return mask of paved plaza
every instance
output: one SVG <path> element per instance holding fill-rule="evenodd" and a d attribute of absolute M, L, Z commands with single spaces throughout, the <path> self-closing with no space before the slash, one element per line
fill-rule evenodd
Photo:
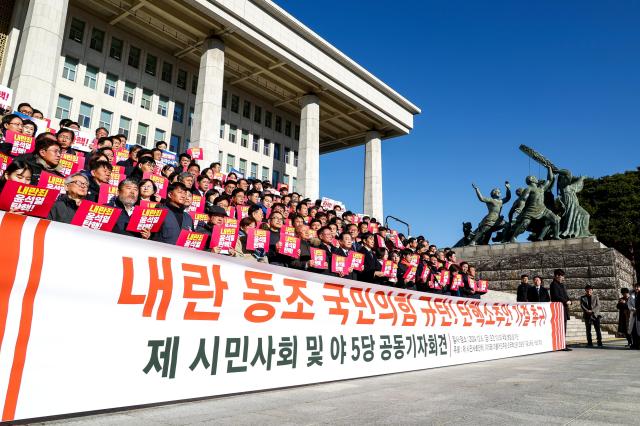
<path fill-rule="evenodd" d="M 46 424 L 83 425 L 120 425 L 265 424 L 281 425 L 318 424 L 510 424 L 575 424 L 584 425 L 607 424 L 638 424 L 640 393 L 640 352 L 628 350 L 617 340 L 602 349 L 577 347 L 571 352 L 558 352 L 377 377 L 210 399 L 193 402 L 52 421 Z"/>

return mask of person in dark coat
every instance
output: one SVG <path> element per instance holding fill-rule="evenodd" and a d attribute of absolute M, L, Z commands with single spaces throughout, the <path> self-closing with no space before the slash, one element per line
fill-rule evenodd
<path fill-rule="evenodd" d="M 93 202 L 98 202 L 100 189 L 100 184 L 106 184 L 109 182 L 113 166 L 108 161 L 91 161 L 90 172 L 89 186 L 86 199 Z"/>
<path fill-rule="evenodd" d="M 416 276 L 411 279 L 405 279 L 405 275 L 412 267 L 409 258 L 413 253 L 411 249 L 407 248 L 401 251 L 401 260 L 397 268 L 397 282 L 396 287 L 406 289 L 410 289 L 414 290 L 415 286 Z"/>
<path fill-rule="evenodd" d="M 322 249 L 325 253 L 327 265 L 327 269 L 308 268 L 308 271 L 328 275 L 334 275 L 331 271 L 332 263 L 332 259 L 333 247 L 331 243 L 333 238 L 332 233 L 330 227 L 324 226 L 317 230 L 317 234 L 320 242 L 316 248 Z"/>
<path fill-rule="evenodd" d="M 339 246 L 332 249 L 332 254 L 339 256 L 348 257 L 350 251 L 353 243 L 351 235 L 347 232 L 343 232 L 339 237 Z M 356 274 L 350 266 L 349 270 L 344 273 L 340 274 L 333 274 L 343 278 L 349 279 L 356 280 Z"/>
<path fill-rule="evenodd" d="M 32 168 L 31 185 L 37 185 L 40 179 L 40 175 L 44 171 L 60 177 L 63 177 L 59 170 L 59 164 L 61 157 L 61 150 L 60 145 L 53 134 L 49 133 L 43 133 L 36 138 L 35 148 L 34 152 L 20 155 L 16 157 L 14 161 L 18 160 L 26 162 Z"/>
<path fill-rule="evenodd" d="M 189 214 L 185 211 L 185 206 L 188 189 L 185 185 L 179 182 L 176 182 L 169 185 L 167 191 L 167 200 L 164 207 L 168 210 L 159 232 L 151 236 L 153 240 L 175 245 L 182 230 L 193 231 L 193 220 Z"/>
<path fill-rule="evenodd" d="M 269 244 L 269 248 L 267 255 L 270 264 L 288 267 L 292 258 L 283 254 L 279 253 L 279 249 L 282 243 L 280 243 L 280 234 L 284 221 L 284 215 L 277 211 L 271 213 L 269 220 L 270 239 Z"/>
<path fill-rule="evenodd" d="M 363 235 L 358 252 L 364 254 L 364 266 L 363 270 L 357 273 L 357 280 L 372 283 L 377 282 L 377 279 L 382 278 L 381 265 L 378 261 L 376 255 L 373 250 L 375 246 L 375 236 L 369 233 Z"/>
<path fill-rule="evenodd" d="M 565 334 L 566 339 L 566 328 L 567 322 L 569 318 L 569 307 L 572 303 L 569 297 L 564 284 L 565 276 L 565 272 L 561 269 L 555 269 L 554 272 L 554 278 L 550 286 L 550 296 L 551 302 L 559 302 L 563 304 L 564 308 L 565 328 L 564 326 Z M 571 351 L 571 348 L 565 347 L 564 351 Z"/>
<path fill-rule="evenodd" d="M 632 344 L 631 334 L 628 329 L 628 325 L 630 316 L 630 311 L 627 303 L 630 295 L 628 288 L 621 288 L 621 295 L 616 306 L 619 312 L 618 331 L 619 335 L 623 336 L 627 339 L 629 348 Z"/>
<path fill-rule="evenodd" d="M 533 278 L 534 286 L 529 286 L 527 296 L 525 301 L 533 303 L 550 302 L 550 298 L 548 290 L 543 286 L 542 279 L 540 276 L 536 276 Z"/>
<path fill-rule="evenodd" d="M 80 204 L 87 194 L 89 183 L 83 173 L 75 173 L 65 179 L 65 184 L 66 194 L 61 194 L 53 205 L 47 218 L 54 221 L 70 224 L 77 211 Z"/>
<path fill-rule="evenodd" d="M 517 289 L 517 302 L 527 302 L 528 300 L 528 293 L 531 288 L 531 287 L 528 282 L 530 277 L 526 274 L 522 274 L 524 275 L 521 275 L 521 282 Z"/>
<path fill-rule="evenodd" d="M 124 171 L 126 176 L 128 176 L 132 173 L 135 168 L 137 164 L 137 153 L 140 151 L 141 147 L 135 144 L 129 151 L 129 155 L 127 159 L 117 162 L 117 165 L 124 167 Z"/>
<path fill-rule="evenodd" d="M 138 187 L 137 182 L 129 179 L 125 179 L 118 184 L 118 194 L 106 205 L 121 209 L 122 211 L 112 231 L 114 233 L 131 236 L 138 238 L 149 239 L 151 236 L 149 229 L 145 229 L 139 232 L 135 232 L 126 230 L 138 198 Z"/>
<path fill-rule="evenodd" d="M 603 347 L 600 323 L 601 316 L 600 311 L 600 304 L 598 296 L 594 294 L 592 286 L 588 285 L 585 288 L 585 295 L 581 296 L 580 305 L 583 312 L 583 317 L 586 327 L 587 346 L 593 346 L 591 329 L 592 325 L 595 329 L 598 347 Z"/>

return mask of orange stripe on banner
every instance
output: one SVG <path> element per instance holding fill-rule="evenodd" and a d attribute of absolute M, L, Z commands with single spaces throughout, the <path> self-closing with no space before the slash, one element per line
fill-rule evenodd
<path fill-rule="evenodd" d="M 556 320 L 557 316 L 555 310 L 555 303 L 551 303 L 550 305 L 551 317 L 551 324 L 552 344 L 552 348 L 554 351 L 557 350 L 557 337 Z"/>
<path fill-rule="evenodd" d="M 5 213 L 0 224 L 0 237 L 2 235 L 3 247 L 0 251 L 0 263 L 2 270 L 0 274 L 0 355 L 7 320 L 9 300 L 16 276 L 18 263 L 19 259 L 21 234 L 26 218 L 25 216 Z"/>
<path fill-rule="evenodd" d="M 11 370 L 2 419 L 2 421 L 10 421 L 14 419 L 26 356 L 28 343 L 32 324 L 34 303 L 36 294 L 39 287 L 44 257 L 44 245 L 46 232 L 50 222 L 45 220 L 40 220 L 37 225 L 34 234 L 33 253 L 29 277 L 23 301 L 20 323 L 13 362 Z"/>
<path fill-rule="evenodd" d="M 563 305 L 558 304 L 559 308 L 561 308 L 561 313 L 559 323 L 559 327 L 561 332 L 559 333 L 560 337 L 560 344 L 559 348 L 562 349 L 566 348 L 566 334 L 564 318 L 565 318 L 564 305 Z"/>

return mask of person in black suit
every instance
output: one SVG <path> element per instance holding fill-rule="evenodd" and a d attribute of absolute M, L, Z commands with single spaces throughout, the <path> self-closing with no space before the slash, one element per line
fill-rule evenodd
<path fill-rule="evenodd" d="M 373 234 L 369 233 L 365 233 L 361 242 L 361 246 L 358 252 L 364 254 L 364 267 L 362 271 L 358 272 L 357 276 L 357 280 L 372 283 L 380 282 L 378 280 L 384 276 L 381 270 L 381 265 L 378 261 L 373 250 L 375 246 L 375 238 Z"/>
<path fill-rule="evenodd" d="M 521 282 L 517 289 L 517 302 L 525 302 L 529 301 L 528 298 L 528 293 L 531 288 L 529 284 L 529 277 L 527 274 L 523 274 L 522 276 L 521 274 Z"/>
<path fill-rule="evenodd" d="M 550 302 L 550 298 L 548 290 L 543 286 L 542 282 L 542 278 L 539 276 L 534 276 L 533 281 L 534 285 L 528 287 L 527 297 L 525 301 L 536 303 L 543 302 Z"/>
<path fill-rule="evenodd" d="M 554 278 L 550 286 L 550 298 L 552 302 L 558 302 L 562 303 L 564 307 L 565 327 L 564 326 L 565 334 L 566 339 L 566 329 L 567 321 L 569 318 L 569 307 L 572 303 L 569 297 L 564 284 L 565 276 L 565 272 L 561 269 L 555 269 L 554 272 Z M 571 351 L 571 348 L 565 347 L 564 351 Z"/>
<path fill-rule="evenodd" d="M 348 257 L 350 251 L 353 243 L 351 235 L 347 232 L 343 232 L 339 237 L 339 246 L 332 249 L 332 254 L 339 256 Z M 356 274 L 351 267 L 348 272 L 342 275 L 336 274 L 335 275 L 348 279 L 356 280 Z"/>
<path fill-rule="evenodd" d="M 332 259 L 333 246 L 330 244 L 333 239 L 333 235 L 330 228 L 326 226 L 324 226 L 317 230 L 317 235 L 320 241 L 320 243 L 317 248 L 324 250 L 326 254 L 327 269 L 320 269 L 309 267 L 307 271 L 328 275 L 333 275 L 331 271 Z"/>

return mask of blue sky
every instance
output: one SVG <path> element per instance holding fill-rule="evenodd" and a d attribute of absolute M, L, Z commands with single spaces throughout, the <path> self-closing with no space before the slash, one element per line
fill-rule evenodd
<path fill-rule="evenodd" d="M 398 0 L 391 2 L 380 0 L 275 0 L 283 8 L 422 109 L 410 135 L 383 142 L 383 174 L 384 212 L 409 221 L 414 235 L 421 234 L 441 246 L 452 244 L 461 236 L 461 222 L 472 221 L 475 226 L 487 210 L 474 196 L 470 183 L 475 182 L 485 194 L 508 179 L 514 187 L 523 186 L 526 174 L 545 174 L 517 149 L 523 143 L 538 150 L 558 165 L 579 174 L 595 177 L 635 169 L 640 161 L 640 1 L 550 0 L 487 1 L 467 0 Z M 363 148 L 359 147 L 321 156 L 321 194 L 342 201 L 355 210 L 362 210 Z"/>

